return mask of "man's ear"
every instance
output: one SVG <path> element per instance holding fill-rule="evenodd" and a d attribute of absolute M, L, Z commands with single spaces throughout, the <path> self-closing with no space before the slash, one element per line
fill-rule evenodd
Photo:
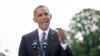
<path fill-rule="evenodd" d="M 36 23 L 37 22 L 35 17 L 33 17 L 33 21 Z"/>
<path fill-rule="evenodd" d="M 50 19 L 52 19 L 52 15 L 50 13 Z"/>

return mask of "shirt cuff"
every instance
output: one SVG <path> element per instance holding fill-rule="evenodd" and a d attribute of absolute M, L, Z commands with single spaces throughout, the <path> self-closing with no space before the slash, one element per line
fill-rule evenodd
<path fill-rule="evenodd" d="M 63 49 L 66 50 L 68 43 L 66 42 L 64 43 L 60 43 Z"/>

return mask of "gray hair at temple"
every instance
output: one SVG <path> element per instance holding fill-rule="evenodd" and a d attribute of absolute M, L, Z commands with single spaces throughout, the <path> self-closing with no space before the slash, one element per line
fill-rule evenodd
<path fill-rule="evenodd" d="M 44 7 L 48 9 L 49 12 L 49 8 L 48 7 L 43 5 L 40 5 L 36 7 L 33 13 L 35 18 L 37 9 L 42 8 Z"/>

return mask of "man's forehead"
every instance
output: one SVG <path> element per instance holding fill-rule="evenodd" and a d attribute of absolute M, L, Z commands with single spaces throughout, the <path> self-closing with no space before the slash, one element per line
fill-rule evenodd
<path fill-rule="evenodd" d="M 44 7 L 40 8 L 39 7 L 36 11 L 36 13 L 43 12 L 48 12 L 49 14 L 49 12 L 48 8 Z"/>

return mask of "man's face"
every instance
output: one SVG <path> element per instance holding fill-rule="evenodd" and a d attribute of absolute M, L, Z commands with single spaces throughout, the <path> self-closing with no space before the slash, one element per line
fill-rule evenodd
<path fill-rule="evenodd" d="M 37 9 L 35 15 L 36 13 L 34 20 L 37 24 L 38 22 L 38 26 L 43 30 L 46 30 L 49 26 L 51 18 L 51 14 L 50 13 L 46 7 L 42 7 L 44 8 L 39 8 Z"/>

